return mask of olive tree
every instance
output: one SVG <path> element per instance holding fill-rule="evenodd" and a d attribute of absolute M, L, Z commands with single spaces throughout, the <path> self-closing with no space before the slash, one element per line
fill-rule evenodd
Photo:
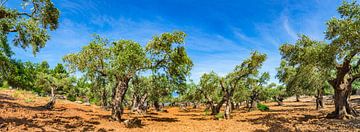
<path fill-rule="evenodd" d="M 181 32 L 175 32 L 171 33 L 164 33 L 159 36 L 154 36 L 144 49 L 139 43 L 129 40 L 123 40 L 115 41 L 110 43 L 105 39 L 98 37 L 87 46 L 83 47 L 82 51 L 78 53 L 66 55 L 63 60 L 68 63 L 73 69 L 77 69 L 86 73 L 87 74 L 92 74 L 97 73 L 106 76 L 109 80 L 113 80 L 115 85 L 112 90 L 112 112 L 111 117 L 115 120 L 120 121 L 123 110 L 123 104 L 126 92 L 129 86 L 129 82 L 140 72 L 146 71 L 150 71 L 154 73 L 164 73 L 169 80 L 178 85 L 185 83 L 186 77 L 189 73 L 193 64 L 189 57 L 187 56 L 184 45 L 185 33 Z M 93 57 L 85 57 L 87 56 L 95 56 Z M 97 50 L 101 50 L 98 53 Z"/>
<path fill-rule="evenodd" d="M 326 72 L 323 72 L 329 84 L 333 87 L 335 95 L 334 97 L 335 107 L 335 111 L 329 114 L 328 117 L 343 119 L 352 118 L 360 114 L 354 109 L 349 101 L 352 89 L 353 82 L 360 78 L 359 68 L 360 60 L 358 57 L 360 50 L 360 5 L 355 1 L 351 2 L 344 2 L 338 9 L 341 18 L 332 18 L 326 23 L 327 27 L 325 33 L 325 37 L 330 42 L 323 47 L 322 46 L 315 48 L 308 48 L 306 56 L 302 56 L 303 48 L 293 48 L 297 46 L 288 46 L 287 48 L 283 47 L 284 53 L 287 52 L 283 56 L 294 62 L 304 64 L 304 66 L 311 66 L 322 67 L 320 68 Z M 303 59 L 297 59 L 301 55 Z M 303 45 L 309 44 L 304 42 Z"/>

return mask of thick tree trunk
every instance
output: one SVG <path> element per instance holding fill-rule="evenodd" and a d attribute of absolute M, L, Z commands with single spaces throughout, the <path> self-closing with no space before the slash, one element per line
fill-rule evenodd
<path fill-rule="evenodd" d="M 154 107 L 156 111 L 161 111 L 161 109 L 158 101 L 157 100 L 153 102 Z"/>
<path fill-rule="evenodd" d="M 112 105 L 112 109 L 111 118 L 114 120 L 119 121 L 121 120 L 121 116 L 123 113 L 123 109 L 122 105 L 125 95 L 126 92 L 128 88 L 128 84 L 129 80 L 127 79 L 119 81 L 115 89 L 113 94 Z"/>
<path fill-rule="evenodd" d="M 276 99 L 277 104 L 278 102 L 278 106 L 283 106 L 283 102 L 284 98 L 280 96 L 279 97 L 275 97 Z"/>
<path fill-rule="evenodd" d="M 354 109 L 351 105 L 349 101 L 352 90 L 352 88 L 351 84 L 353 80 L 352 79 L 349 75 L 345 74 L 340 75 L 338 72 L 337 79 L 332 82 L 331 83 L 334 89 L 335 93 L 334 99 L 335 107 L 335 111 L 329 114 L 328 116 L 329 118 L 346 119 L 351 119 L 357 116 L 359 116 L 359 112 Z"/>
<path fill-rule="evenodd" d="M 232 103 L 229 97 L 226 102 L 226 104 L 224 112 L 224 118 L 227 119 L 231 119 L 231 113 L 233 104 Z"/>
<path fill-rule="evenodd" d="M 221 108 L 225 102 L 227 100 L 223 99 L 219 102 L 219 103 L 215 105 L 214 103 L 211 108 L 212 110 L 212 111 L 211 115 L 215 115 L 219 113 Z"/>
<path fill-rule="evenodd" d="M 257 106 L 258 94 L 256 93 L 254 93 L 251 97 L 249 110 L 247 111 L 257 110 Z"/>
<path fill-rule="evenodd" d="M 55 90 L 55 88 L 53 87 L 51 87 L 51 98 L 49 102 L 44 106 L 44 108 L 49 109 L 53 109 L 56 101 Z"/>

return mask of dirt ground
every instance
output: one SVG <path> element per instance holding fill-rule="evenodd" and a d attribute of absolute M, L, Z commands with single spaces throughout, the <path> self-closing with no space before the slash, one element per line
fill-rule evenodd
<path fill-rule="evenodd" d="M 147 115 L 142 115 L 132 114 L 127 111 L 122 118 L 126 119 L 137 117 L 142 120 L 142 128 L 125 128 L 124 123 L 114 122 L 109 119 L 110 111 L 106 111 L 97 106 L 87 106 L 69 101 L 65 100 L 57 100 L 54 111 L 43 110 L 40 106 L 46 104 L 49 98 L 41 97 L 37 97 L 27 92 L 11 90 L 0 90 L 0 131 L 137 131 L 182 131 L 259 131 L 272 131 L 276 132 L 287 131 L 360 131 L 360 119 L 342 121 L 338 120 L 325 118 L 326 114 L 333 110 L 333 106 L 329 100 L 327 103 L 326 108 L 320 111 L 315 110 L 314 98 L 302 98 L 300 102 L 294 102 L 293 99 L 288 99 L 284 102 L 285 106 L 276 106 L 276 103 L 265 103 L 270 106 L 270 111 L 266 112 L 257 111 L 247 112 L 244 108 L 233 111 L 233 118 L 230 120 L 214 120 L 212 116 L 206 115 L 203 109 L 190 109 L 190 112 L 181 112 L 178 107 L 172 107 L 164 108 L 169 112 L 154 112 L 152 109 Z M 360 97 L 355 97 L 352 101 L 359 110 Z"/>

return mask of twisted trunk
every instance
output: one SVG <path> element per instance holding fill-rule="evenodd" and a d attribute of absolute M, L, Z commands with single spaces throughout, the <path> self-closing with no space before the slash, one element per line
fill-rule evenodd
<path fill-rule="evenodd" d="M 156 111 L 161 111 L 160 104 L 159 106 L 159 101 L 157 100 L 156 99 L 153 103 L 154 107 Z"/>
<path fill-rule="evenodd" d="M 55 90 L 55 88 L 53 87 L 51 87 L 51 98 L 49 102 L 44 106 L 44 108 L 49 109 L 53 109 L 56 101 Z"/>
<path fill-rule="evenodd" d="M 123 109 L 122 104 L 124 100 L 125 94 L 128 88 L 128 85 L 129 79 L 119 80 L 118 78 L 118 82 L 116 86 L 113 91 L 112 105 L 112 109 L 111 118 L 114 120 L 119 121 L 121 120 L 121 116 L 123 113 Z"/>
<path fill-rule="evenodd" d="M 249 98 L 251 99 L 250 102 L 250 106 L 248 111 L 257 110 L 257 105 L 258 95 L 256 91 L 254 94 L 253 92 L 253 95 Z"/>
<path fill-rule="evenodd" d="M 231 119 L 231 113 L 233 106 L 232 108 L 233 105 L 230 98 L 228 98 L 226 102 L 226 104 L 224 112 L 224 118 L 227 119 Z"/>
<path fill-rule="evenodd" d="M 359 112 L 354 109 L 349 101 L 352 90 L 352 86 L 351 85 L 353 81 L 357 79 L 357 77 L 353 78 L 353 76 L 351 76 L 350 69 L 350 61 L 345 61 L 342 66 L 343 67 L 339 67 L 338 66 L 336 79 L 329 81 L 329 83 L 333 86 L 335 93 L 334 99 L 335 107 L 335 111 L 329 114 L 328 116 L 329 118 L 346 119 L 351 119 L 357 116 L 359 116 Z"/>

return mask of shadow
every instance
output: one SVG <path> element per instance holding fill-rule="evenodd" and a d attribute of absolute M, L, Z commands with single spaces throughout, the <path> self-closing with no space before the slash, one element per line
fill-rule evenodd
<path fill-rule="evenodd" d="M 6 94 L 0 94 L 0 99 L 3 100 L 14 100 L 16 99 Z"/>
<path fill-rule="evenodd" d="M 160 115 L 158 113 L 152 112 L 148 112 L 145 114 L 152 115 Z"/>
<path fill-rule="evenodd" d="M 180 121 L 176 118 L 159 117 L 149 116 L 148 116 L 144 116 L 145 119 L 150 121 L 163 122 L 170 122 L 168 123 L 172 122 L 176 122 Z"/>
<path fill-rule="evenodd" d="M 193 117 L 198 116 L 203 116 L 200 114 L 173 114 L 176 116 L 189 116 Z"/>
<path fill-rule="evenodd" d="M 84 112 L 94 112 L 91 110 L 86 110 L 78 108 L 73 108 L 74 110 Z"/>
<path fill-rule="evenodd" d="M 199 118 L 189 118 L 192 120 L 202 121 L 205 120 L 209 120 L 211 119 L 207 119 L 203 117 Z"/>
<path fill-rule="evenodd" d="M 276 116 L 280 114 L 268 114 L 268 115 L 253 119 L 248 119 L 236 120 L 239 122 L 249 122 L 253 124 L 258 124 L 265 125 L 270 128 L 267 130 L 263 130 L 259 129 L 255 131 L 261 132 L 266 131 L 275 132 L 282 131 L 280 132 L 287 131 L 293 131 L 286 125 L 289 123 L 291 123 L 289 119 L 282 117 L 278 117 Z"/>
<path fill-rule="evenodd" d="M 305 107 L 309 106 L 305 104 L 301 105 L 291 105 L 287 104 L 289 105 L 284 105 L 281 107 L 290 107 L 294 108 L 299 107 Z"/>
<path fill-rule="evenodd" d="M 94 116 L 97 118 L 92 117 L 91 119 L 100 119 L 111 120 L 111 115 L 107 115 L 97 114 L 85 114 L 90 116 Z"/>
<path fill-rule="evenodd" d="M 1 129 L 6 129 L 4 130 L 8 129 L 7 126 L 7 125 L 15 123 L 15 126 L 18 126 L 25 125 L 26 128 L 37 128 L 44 132 L 45 132 L 45 128 L 44 130 L 43 126 L 40 126 L 33 123 L 33 120 L 22 118 L 23 119 L 15 118 L 4 118 L 0 117 L 1 127 Z M 11 125 L 10 127 L 12 127 Z"/>

